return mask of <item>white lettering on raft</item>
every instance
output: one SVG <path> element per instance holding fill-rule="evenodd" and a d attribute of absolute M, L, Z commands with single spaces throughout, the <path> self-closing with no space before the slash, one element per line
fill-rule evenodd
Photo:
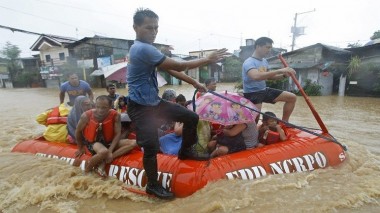
<path fill-rule="evenodd" d="M 111 176 L 115 177 L 129 185 L 132 185 L 140 187 L 145 187 L 147 182 L 144 169 L 135 168 L 131 167 L 121 166 L 111 164 L 109 169 L 108 176 Z M 171 191 L 171 186 L 172 174 L 170 173 L 162 172 L 158 172 L 158 181 L 161 182 L 163 187 Z M 61 157 L 56 155 L 52 155 L 43 153 L 36 153 L 36 156 L 57 159 L 65 161 L 71 165 L 73 165 L 75 158 Z M 85 165 L 86 161 L 83 160 L 80 165 L 80 167 L 83 171 L 85 169 Z"/>
<path fill-rule="evenodd" d="M 269 164 L 270 169 L 272 174 L 279 174 L 299 172 L 311 171 L 318 168 L 325 168 L 327 165 L 327 159 L 325 155 L 320 152 L 315 152 L 317 153 L 304 155 L 304 156 L 287 159 Z M 259 178 L 267 175 L 267 171 L 261 165 L 242 169 L 226 173 L 226 177 L 230 180 L 235 179 L 251 180 Z"/>

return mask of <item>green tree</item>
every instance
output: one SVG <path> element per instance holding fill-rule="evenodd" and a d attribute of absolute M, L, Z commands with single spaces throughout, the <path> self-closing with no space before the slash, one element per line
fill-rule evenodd
<path fill-rule="evenodd" d="M 241 75 L 242 63 L 238 58 L 234 57 L 230 57 L 226 58 L 223 64 L 224 66 L 224 80 L 229 81 L 235 81 L 241 79 Z"/>
<path fill-rule="evenodd" d="M 312 82 L 310 79 L 306 79 L 305 85 L 303 87 L 304 92 L 309 96 L 320 96 L 321 94 L 321 89 L 324 87 L 320 85 L 319 86 L 316 82 Z M 301 96 L 302 94 L 299 90 L 297 91 L 293 91 L 296 95 Z"/>
<path fill-rule="evenodd" d="M 10 75 L 11 80 L 13 81 L 17 75 L 18 75 L 21 70 L 21 68 L 17 63 L 16 59 L 19 58 L 21 51 L 18 46 L 14 45 L 9 42 L 6 42 L 5 46 L 2 48 L 0 52 L 2 56 L 9 60 L 8 63 L 8 68 Z"/>
<path fill-rule="evenodd" d="M 379 39 L 380 37 L 380 30 L 379 30 L 375 32 L 374 33 L 370 38 L 372 40 Z"/>
<path fill-rule="evenodd" d="M 358 72 L 359 69 L 361 65 L 361 59 L 357 56 L 355 56 L 351 58 L 348 65 L 348 71 L 347 75 L 349 79 L 354 73 Z"/>

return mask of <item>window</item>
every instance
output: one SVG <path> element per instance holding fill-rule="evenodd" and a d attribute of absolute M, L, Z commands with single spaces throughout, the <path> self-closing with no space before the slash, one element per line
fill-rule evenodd
<path fill-rule="evenodd" d="M 51 60 L 51 56 L 49 55 L 45 55 L 46 62 L 50 62 Z"/>
<path fill-rule="evenodd" d="M 59 53 L 59 58 L 61 61 L 65 60 L 65 54 L 63 53 Z"/>

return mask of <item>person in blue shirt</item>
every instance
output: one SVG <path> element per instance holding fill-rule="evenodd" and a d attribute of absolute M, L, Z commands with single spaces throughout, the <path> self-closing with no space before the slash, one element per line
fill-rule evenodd
<path fill-rule="evenodd" d="M 69 100 L 68 105 L 73 107 L 75 100 L 75 98 L 82 95 L 84 96 L 88 95 L 92 103 L 94 99 L 94 96 L 92 90 L 90 86 L 86 81 L 80 80 L 79 79 L 77 74 L 75 73 L 69 73 L 68 76 L 68 81 L 64 82 L 60 87 L 60 95 L 59 93 L 60 100 L 60 104 L 64 103 L 65 95 L 66 91 L 70 99 Z"/>
<path fill-rule="evenodd" d="M 266 80 L 276 80 L 283 79 L 288 77 L 292 74 L 296 74 L 295 70 L 289 67 L 271 71 L 268 71 L 268 63 L 266 59 L 272 48 L 273 40 L 267 37 L 262 37 L 258 39 L 254 43 L 255 50 L 252 56 L 245 60 L 242 66 L 243 89 L 244 93 L 244 97 L 248 99 L 255 104 L 260 111 L 263 103 L 268 103 L 285 102 L 283 108 L 283 113 L 282 120 L 288 122 L 290 116 L 294 109 L 296 101 L 296 95 L 290 92 L 275 89 L 266 87 Z"/>
<path fill-rule="evenodd" d="M 186 75 L 183 71 L 220 61 L 227 55 L 226 49 L 220 49 L 210 53 L 207 57 L 190 61 L 179 62 L 167 57 L 152 45 L 156 38 L 158 31 L 158 15 L 149 9 L 139 8 L 135 13 L 133 19 L 133 27 L 136 34 L 136 39 L 130 48 L 129 55 L 127 81 L 129 89 L 128 110 L 128 115 L 135 124 L 137 137 L 137 144 L 144 149 L 143 164 L 147 178 L 146 192 L 160 198 L 167 199 L 171 199 L 174 197 L 173 193 L 162 187 L 157 180 L 158 175 L 157 160 L 157 154 L 159 150 L 158 128 L 159 122 L 162 118 L 183 123 L 183 141 L 177 157 L 181 160 L 189 159 L 206 160 L 210 157 L 198 155 L 193 146 L 197 142 L 196 133 L 196 129 L 199 118 L 197 114 L 177 104 L 163 100 L 159 97 L 159 93 L 156 68 L 165 71 L 171 75 L 192 85 L 203 92 L 207 89 L 197 81 Z"/>

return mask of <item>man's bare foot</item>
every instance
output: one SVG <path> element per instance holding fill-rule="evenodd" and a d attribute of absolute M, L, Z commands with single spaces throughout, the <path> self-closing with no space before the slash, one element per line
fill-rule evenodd
<path fill-rule="evenodd" d="M 85 168 L 84 172 L 86 173 L 91 172 L 94 168 L 94 167 L 91 162 L 90 160 L 86 160 L 85 163 Z"/>
<path fill-rule="evenodd" d="M 107 177 L 107 175 L 104 169 L 100 167 L 98 167 L 94 169 L 94 172 L 98 175 L 103 179 L 106 179 Z"/>
<path fill-rule="evenodd" d="M 81 164 L 82 162 L 83 161 L 78 158 L 75 158 L 74 163 L 73 161 L 73 166 L 79 167 Z"/>

